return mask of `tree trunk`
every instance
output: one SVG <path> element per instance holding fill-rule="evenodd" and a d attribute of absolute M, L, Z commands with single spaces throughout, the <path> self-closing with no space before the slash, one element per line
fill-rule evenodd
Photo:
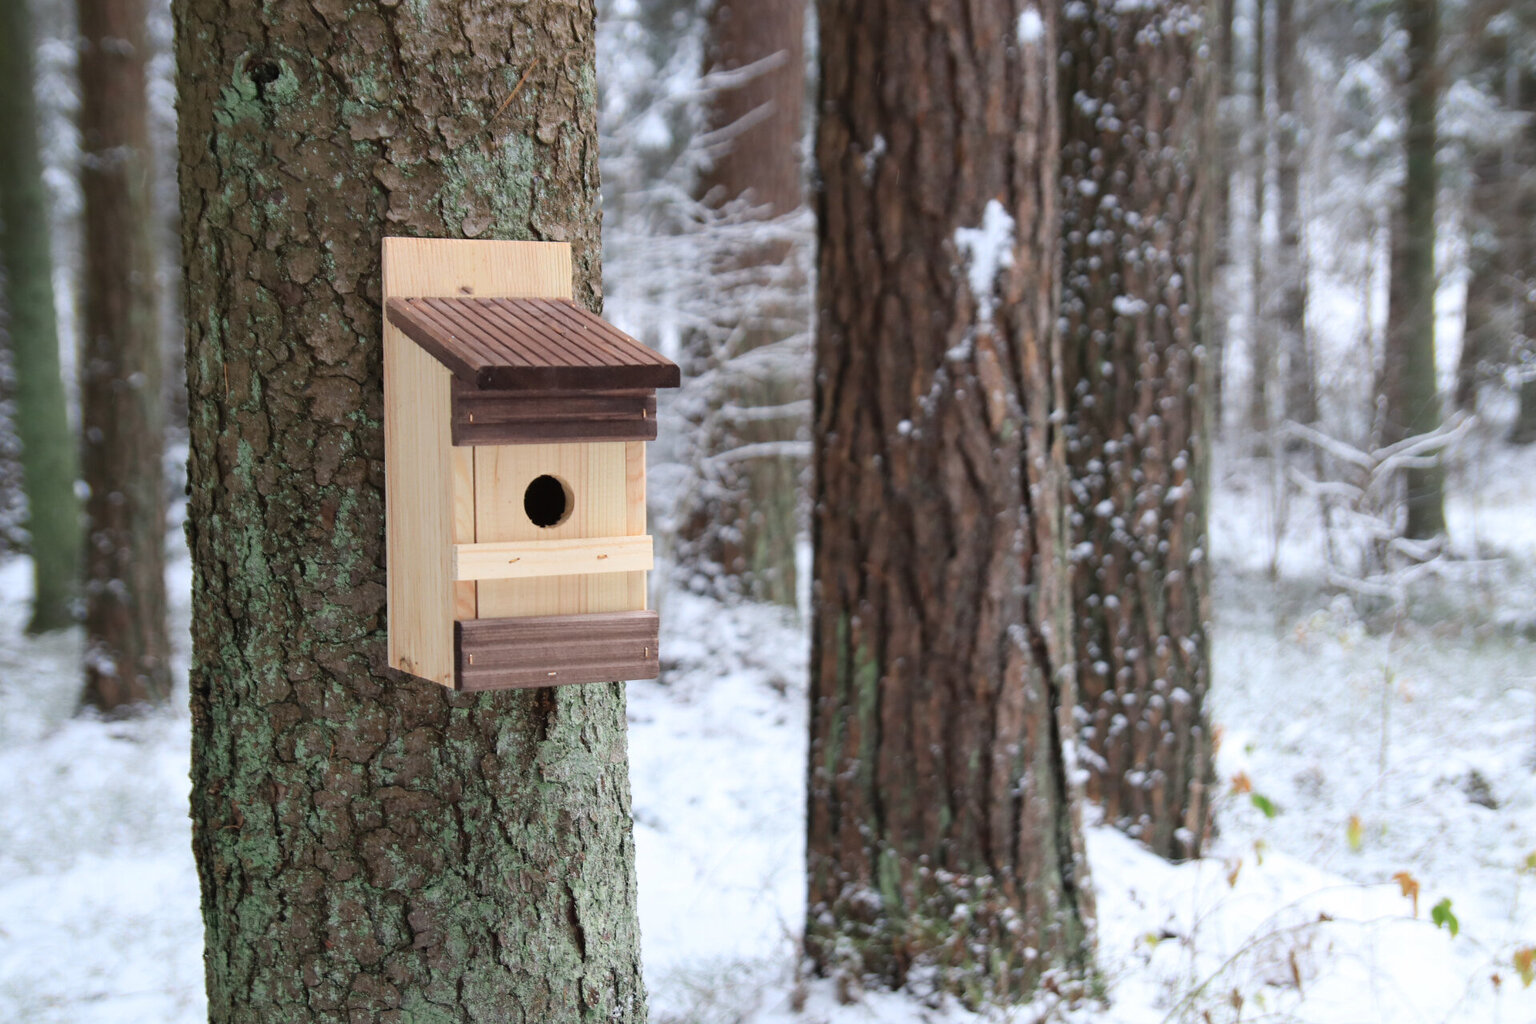
<path fill-rule="evenodd" d="M 708 107 L 709 163 L 697 183 L 697 197 L 708 212 L 715 240 L 705 246 L 711 264 L 709 306 L 714 330 L 696 330 L 687 338 L 684 359 L 696 379 L 704 377 L 708 393 L 702 404 L 699 482 L 681 519 L 675 552 L 684 581 L 707 581 L 706 588 L 791 606 L 796 603 L 796 554 L 803 459 L 783 452 L 808 431 L 809 377 L 799 359 L 748 360 L 749 370 L 730 362 L 807 331 L 806 279 L 793 271 L 800 265 L 782 226 L 768 223 L 803 208 L 801 145 L 805 90 L 805 0 L 716 0 L 708 14 L 705 74 L 716 78 Z M 737 460 L 730 453 L 761 444 L 760 455 Z"/>
<path fill-rule="evenodd" d="M 644 1020 L 622 686 L 616 683 L 461 695 L 386 670 L 380 248 L 383 235 L 569 240 L 574 249 L 577 301 L 595 310 L 601 301 L 592 0 L 468 0 L 458 3 L 252 5 L 234 0 L 176 0 L 191 428 L 189 538 L 194 560 L 192 703 L 194 844 L 202 887 L 211 1021 L 607 1022 Z"/>
<path fill-rule="evenodd" d="M 1276 256 L 1280 277 L 1277 299 L 1277 322 L 1281 336 L 1277 348 L 1286 360 L 1285 395 L 1286 417 L 1298 423 L 1314 424 L 1319 415 L 1312 343 L 1307 330 L 1308 264 L 1304 242 L 1300 184 L 1303 155 L 1300 126 L 1301 68 L 1295 10 L 1297 0 L 1275 0 L 1275 88 L 1278 114 L 1277 135 L 1277 177 L 1279 205 L 1279 244 Z"/>
<path fill-rule="evenodd" d="M 164 577 L 163 404 L 152 195 L 152 170 L 145 74 L 149 55 L 144 0 L 79 0 L 82 163 L 85 274 L 80 373 L 83 478 L 87 486 L 84 587 L 86 602 L 85 702 L 104 711 L 168 699 L 171 685 Z"/>
<path fill-rule="evenodd" d="M 822 97 L 816 156 L 820 173 L 811 718 L 807 948 L 820 974 L 959 992 L 968 1000 L 1025 998 L 1045 977 L 1086 970 L 1090 957 L 1091 897 L 1081 850 L 1072 751 L 1074 691 L 1062 507 L 1063 451 L 1051 418 L 1061 404 L 1055 294 L 1058 247 L 1054 12 L 1020 0 L 851 0 L 821 8 Z"/>
<path fill-rule="evenodd" d="M 68 420 L 60 364 L 52 279 L 54 268 L 48 216 L 49 203 L 39 155 L 32 55 L 35 44 L 27 0 L 8 0 L 0 5 L 0 258 L 4 265 L 9 328 L 15 378 L 15 424 L 21 447 L 35 583 L 33 613 L 27 631 L 36 633 L 66 627 L 74 622 L 70 604 L 77 578 L 79 534 L 74 438 Z"/>
<path fill-rule="evenodd" d="M 1435 165 L 1437 142 L 1435 119 L 1439 93 L 1438 40 L 1438 0 L 1400 0 L 1400 10 L 1408 35 L 1405 88 L 1407 103 L 1405 137 L 1406 174 L 1391 239 L 1391 276 L 1383 386 L 1385 398 L 1384 441 L 1390 443 L 1435 431 L 1441 424 L 1440 397 L 1436 381 L 1434 299 L 1437 282 L 1434 261 L 1437 175 Z M 1407 469 L 1404 474 L 1407 511 L 1406 537 L 1428 539 L 1444 532 L 1443 467 L 1437 463 L 1429 467 Z"/>
<path fill-rule="evenodd" d="M 1073 603 L 1081 737 L 1087 750 L 1088 794 L 1104 807 L 1105 818 L 1168 858 L 1198 857 L 1209 831 L 1214 766 L 1204 703 L 1209 681 L 1207 519 L 1209 456 L 1204 355 L 1209 313 L 1211 183 L 1204 157 L 1211 132 L 1210 79 L 1198 20 L 1181 0 L 1163 0 L 1131 9 L 1115 0 L 1069 5 L 1062 24 L 1063 367 L 1068 404 L 1066 452 L 1072 485 Z M 1101 112 L 1114 109 L 1113 125 Z"/>
<path fill-rule="evenodd" d="M 1275 375 L 1276 365 L 1273 335 L 1266 320 L 1269 284 L 1266 278 L 1266 255 L 1264 241 L 1264 221 L 1269 133 L 1266 80 L 1266 53 L 1265 0 L 1253 0 L 1253 34 L 1251 60 L 1251 90 L 1252 102 L 1249 128 L 1252 193 L 1249 227 L 1250 293 L 1249 324 L 1251 367 L 1249 402 L 1249 421 L 1251 429 L 1258 435 L 1267 435 L 1272 424 L 1270 383 Z"/>
<path fill-rule="evenodd" d="M 1513 290 L 1508 255 L 1514 252 L 1512 236 L 1528 228 L 1508 219 L 1517 212 L 1509 200 L 1514 185 L 1502 175 L 1505 156 L 1498 148 L 1486 147 L 1474 152 L 1470 163 L 1471 185 L 1468 193 L 1467 224 L 1467 278 L 1461 351 L 1458 358 L 1454 401 L 1456 409 L 1475 412 L 1478 389 L 1490 375 L 1490 368 L 1501 363 L 1516 325 L 1512 322 Z"/>
<path fill-rule="evenodd" d="M 1238 156 L 1239 135 L 1236 111 L 1232 109 L 1232 99 L 1236 94 L 1235 16 L 1237 0 L 1219 0 L 1216 54 L 1218 145 L 1213 158 L 1216 185 L 1214 223 L 1215 262 L 1217 267 L 1227 267 L 1232 259 L 1231 185 L 1234 169 L 1239 165 Z M 1209 422 L 1219 436 L 1223 430 L 1224 412 L 1225 356 L 1228 348 L 1229 316 L 1224 303 L 1213 302 L 1209 317 L 1208 358 Z"/>
<path fill-rule="evenodd" d="M 1529 444 L 1536 443 L 1536 373 L 1528 368 L 1518 388 L 1518 407 L 1516 420 L 1508 436 L 1509 442 L 1515 444 Z"/>

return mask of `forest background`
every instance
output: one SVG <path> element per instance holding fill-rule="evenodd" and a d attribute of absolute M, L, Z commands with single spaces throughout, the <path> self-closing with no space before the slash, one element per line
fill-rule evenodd
<path fill-rule="evenodd" d="M 807 791 L 808 746 L 818 750 L 813 580 L 826 583 L 811 537 L 835 551 L 825 458 L 838 432 L 817 424 L 816 370 L 837 363 L 827 339 L 859 334 L 826 297 L 838 243 L 828 226 L 827 112 L 842 102 L 821 46 L 849 35 L 844 7 L 709 4 L 602 0 L 596 21 L 604 315 L 684 365 L 685 388 L 664 401 L 649 501 L 662 556 L 651 589 L 664 622 L 662 679 L 627 687 L 639 919 L 651 1018 L 659 1021 L 1080 1020 L 1536 1021 L 1531 952 L 1536 945 L 1536 243 L 1536 13 L 1481 1 L 1062 4 L 1037 29 L 1059 43 L 1059 219 L 1040 229 L 1061 243 L 1059 339 L 1066 396 L 1157 393 L 1166 432 L 1147 442 L 1145 417 L 1110 426 L 1144 445 L 1132 455 L 1067 435 L 1064 503 L 1079 700 L 1072 790 L 1093 894 L 1094 968 L 1083 978 L 1046 972 L 1026 1003 L 976 998 L 946 978 L 864 960 L 853 972 L 807 924 L 807 823 L 828 792 Z M 171 5 L 41 2 L 6 5 L 0 197 L 6 247 L 0 374 L 0 742 L 0 1006 L 9 1020 L 204 1020 L 203 923 L 187 818 L 192 569 L 185 533 L 189 422 L 181 247 Z M 928 260 L 968 284 L 982 321 L 998 282 L 1029 280 L 1012 251 L 1029 227 L 984 201 Z M 1135 715 L 1113 703 L 1155 642 L 1174 636 L 1162 707 L 1193 699 L 1177 766 L 1114 742 Z M 1107 196 L 1187 227 L 1146 273 L 1096 285 Z M 1155 38 L 1118 98 L 1071 80 L 1073 43 L 1117 13 Z M 1162 176 L 1103 178 L 1092 142 L 1116 104 L 1180 138 Z M 1144 644 L 1102 610 L 1135 600 L 1102 558 L 1135 551 L 1139 577 L 1166 598 Z M 137 39 L 142 93 L 92 65 L 93 40 Z M 896 134 L 852 140 L 869 182 L 902 155 Z M 280 66 L 252 65 L 236 88 L 282 88 Z M 1154 325 L 1098 349 L 1103 321 Z M 1023 14 L 1009 22 L 1022 48 L 1042 37 Z M 1174 582 L 1210 575 L 1181 612 Z"/>

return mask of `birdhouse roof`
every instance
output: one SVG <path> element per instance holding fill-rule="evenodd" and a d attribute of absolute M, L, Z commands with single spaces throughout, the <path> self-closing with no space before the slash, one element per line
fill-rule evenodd
<path fill-rule="evenodd" d="M 680 385 L 680 371 L 676 364 L 572 301 L 549 299 L 453 298 L 389 298 L 385 312 L 390 322 L 467 384 L 481 390 L 583 390 L 650 389 Z"/>

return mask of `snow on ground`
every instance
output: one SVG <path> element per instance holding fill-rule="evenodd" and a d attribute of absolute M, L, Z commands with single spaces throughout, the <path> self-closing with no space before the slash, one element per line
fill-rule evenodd
<path fill-rule="evenodd" d="M 1214 507 L 1216 685 L 1211 700 L 1221 735 L 1219 837 L 1206 860 L 1169 866 L 1105 827 L 1089 828 L 1088 849 L 1099 904 L 1100 959 L 1111 1002 L 1066 1008 L 1047 1000 L 991 1015 L 996 1019 L 1143 1024 L 1183 1020 L 1536 1024 L 1536 987 L 1523 989 L 1510 960 L 1536 939 L 1536 740 L 1536 620 L 1531 615 L 1536 536 L 1536 451 L 1516 451 L 1480 435 L 1478 461 L 1464 460 L 1450 512 L 1459 543 L 1505 559 L 1438 582 L 1434 594 L 1392 628 L 1367 628 L 1347 602 L 1319 590 L 1315 512 L 1292 506 L 1277 546 L 1267 540 L 1272 508 L 1262 464 L 1224 457 Z M 795 948 L 802 910 L 806 635 L 792 615 L 754 606 L 727 608 L 686 594 L 663 594 L 665 677 L 629 687 L 632 773 L 643 940 L 653 1022 L 972 1024 L 980 1019 L 959 1008 L 876 991 L 845 1007 L 826 983 L 797 980 Z M 79 636 L 22 639 L 30 566 L 19 559 L 0 564 L 0 938 L 0 1021 L 189 1023 L 204 1019 L 197 889 L 186 822 L 188 732 L 184 684 L 174 714 L 114 724 L 74 718 Z M 185 636 L 189 572 L 184 551 L 170 569 L 179 636 Z M 1446 898 L 1460 928 L 1455 936 L 1429 919 Z M 1417 915 L 1395 874 L 1419 884 Z M 1280 551 L 1278 580 L 1268 578 L 1270 550 Z M 1239 775 L 1254 794 L 1232 791 Z"/>

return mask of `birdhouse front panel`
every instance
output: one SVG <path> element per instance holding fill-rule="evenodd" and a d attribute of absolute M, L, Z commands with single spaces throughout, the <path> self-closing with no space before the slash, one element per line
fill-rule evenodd
<path fill-rule="evenodd" d="M 487 689 L 655 677 L 659 667 L 657 615 L 646 608 L 646 576 L 654 557 L 645 522 L 645 442 L 656 437 L 655 387 L 678 384 L 677 366 L 570 302 L 570 248 L 563 244 L 385 239 L 385 377 L 390 663 L 398 669 L 459 689 Z"/>

